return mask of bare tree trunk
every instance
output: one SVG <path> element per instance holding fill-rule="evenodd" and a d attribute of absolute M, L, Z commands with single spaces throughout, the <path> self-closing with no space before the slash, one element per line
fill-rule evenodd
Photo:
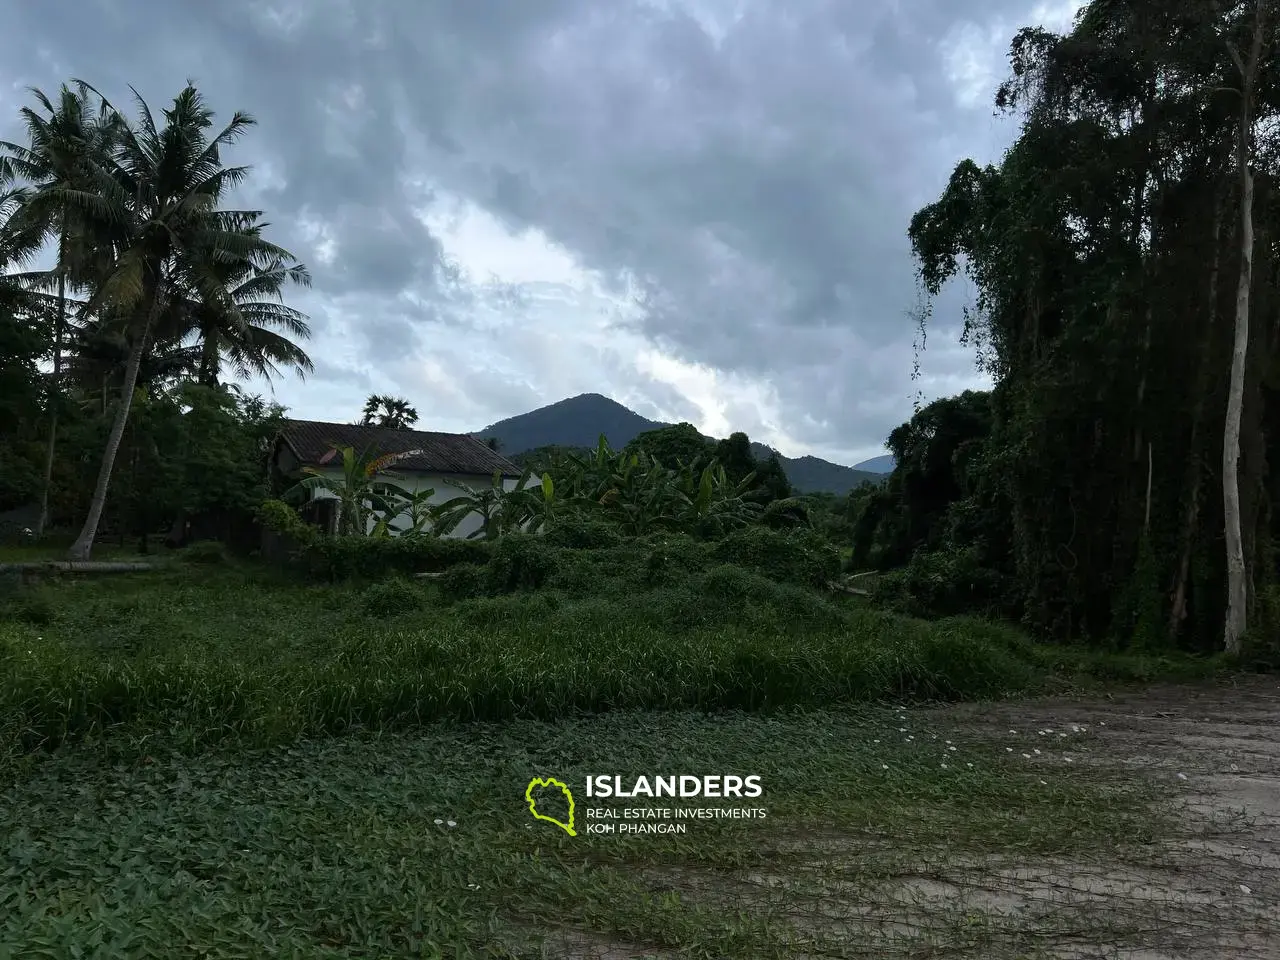
<path fill-rule="evenodd" d="M 1240 264 L 1231 373 L 1223 449 L 1223 485 L 1228 593 L 1228 605 L 1224 631 L 1224 649 L 1230 655 L 1239 655 L 1247 628 L 1248 584 L 1241 524 L 1241 510 L 1238 470 L 1245 373 L 1249 336 L 1249 305 L 1252 276 L 1253 244 L 1253 223 L 1252 214 L 1254 183 L 1250 163 L 1252 125 L 1251 108 L 1263 38 L 1263 1 L 1255 0 L 1254 31 L 1247 65 L 1241 64 L 1241 101 L 1238 135 L 1238 169 L 1241 187 L 1240 204 Z"/>
<path fill-rule="evenodd" d="M 139 371 L 151 325 L 160 302 L 158 284 L 149 291 L 149 302 L 142 327 L 137 333 L 131 348 L 124 374 L 119 403 L 105 449 L 93 496 L 83 528 L 68 552 L 68 558 L 73 561 L 81 561 L 89 559 L 104 508 L 114 466 L 128 418 Z"/>
<path fill-rule="evenodd" d="M 50 421 L 44 469 L 40 494 L 36 533 L 37 538 L 43 535 L 49 521 L 49 500 L 55 456 L 55 450 L 61 392 L 62 340 L 66 314 L 65 275 L 66 247 L 66 228 L 64 223 L 60 231 L 58 254 L 58 310 L 55 326 L 53 346 L 53 371 L 48 392 Z"/>
<path fill-rule="evenodd" d="M 1228 654 L 1239 654 L 1247 627 L 1248 588 L 1242 536 L 1238 470 L 1244 379 L 1249 331 L 1249 300 L 1251 284 L 1253 235 L 1252 218 L 1253 178 L 1248 166 L 1242 163 L 1241 226 L 1241 258 L 1227 415 L 1224 433 L 1223 460 L 1224 512 L 1226 531 L 1228 606 L 1225 627 L 1224 648 Z"/>

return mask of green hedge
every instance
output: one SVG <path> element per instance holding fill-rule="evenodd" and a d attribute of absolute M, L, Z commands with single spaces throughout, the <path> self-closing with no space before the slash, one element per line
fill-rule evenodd
<path fill-rule="evenodd" d="M 442 572 L 459 563 L 484 564 L 491 558 L 493 545 L 489 542 L 414 536 L 377 537 L 324 535 L 302 521 L 288 505 L 278 501 L 267 501 L 259 508 L 259 517 L 264 527 L 289 541 L 290 564 L 312 578 L 333 581 L 360 579 L 376 580 L 395 575 Z"/>

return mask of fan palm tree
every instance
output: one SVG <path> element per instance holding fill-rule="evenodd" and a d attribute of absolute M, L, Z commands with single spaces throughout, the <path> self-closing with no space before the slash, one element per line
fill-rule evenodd
<path fill-rule="evenodd" d="M 70 559 L 87 559 L 92 549 L 141 366 L 154 328 L 176 290 L 194 291 L 203 303 L 243 322 L 238 306 L 225 285 L 225 264 L 246 261 L 264 269 L 281 260 L 294 260 L 288 252 L 243 229 L 255 214 L 217 208 L 226 193 L 245 179 L 247 167 L 223 165 L 221 150 L 239 139 L 255 122 L 249 115 L 237 112 L 226 127 L 212 135 L 213 113 L 190 82 L 165 111 L 161 127 L 142 97 L 134 91 L 139 117 L 133 122 L 120 118 L 118 145 L 107 159 L 90 165 L 90 176 L 83 187 L 59 190 L 73 212 L 91 222 L 97 247 L 108 260 L 86 306 L 87 313 L 122 317 L 129 350 L 114 416 L 85 524 L 69 551 Z"/>
<path fill-rule="evenodd" d="M 367 399 L 363 411 L 361 423 L 365 425 L 374 425 L 399 429 L 407 429 L 416 423 L 419 418 L 418 412 L 407 400 L 388 395 L 371 394 Z"/>
<path fill-rule="evenodd" d="M 53 470 L 58 421 L 64 338 L 67 322 L 67 288 L 73 266 L 78 263 L 85 234 L 78 207 L 69 202 L 68 191 L 84 186 L 90 166 L 100 163 L 110 153 L 118 131 L 118 118 L 112 110 L 82 82 L 73 87 L 63 85 L 56 105 L 40 89 L 31 89 L 41 111 L 25 106 L 20 112 L 27 130 L 28 145 L 0 140 L 0 151 L 9 173 L 31 184 L 17 217 L 40 238 L 56 237 L 56 262 L 54 270 L 25 278 L 29 283 L 56 287 L 57 309 L 52 341 L 52 376 L 48 382 L 49 430 L 40 496 L 36 534 L 41 535 L 48 521 L 48 500 Z"/>

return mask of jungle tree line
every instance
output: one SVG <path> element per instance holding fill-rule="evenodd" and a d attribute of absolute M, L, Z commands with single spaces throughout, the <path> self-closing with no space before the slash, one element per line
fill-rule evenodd
<path fill-rule="evenodd" d="M 222 376 L 272 375 L 283 367 L 307 372 L 312 362 L 297 342 L 310 336 L 306 317 L 282 302 L 287 287 L 309 284 L 309 272 L 287 251 L 265 239 L 262 211 L 227 208 L 231 192 L 247 178 L 248 167 L 227 165 L 222 156 L 256 121 L 238 112 L 220 129 L 197 89 L 188 84 L 158 118 L 135 92 L 136 116 L 129 118 L 89 84 L 77 81 L 60 89 L 56 99 L 32 90 L 34 104 L 21 109 L 27 142 L 0 142 L 0 307 L 0 337 L 15 349 L 4 357 L 4 377 L 13 384 L 14 431 L 4 436 L 12 495 L 35 488 L 40 506 L 36 534 L 48 523 L 57 464 L 74 474 L 87 457 L 83 442 L 75 452 L 81 463 L 66 464 L 59 454 L 59 429 L 69 418 L 90 431 L 101 426 L 81 531 L 70 551 L 71 559 L 89 558 L 123 447 L 127 453 L 134 406 L 167 396 L 170 414 L 219 413 L 254 431 L 269 418 L 255 401 L 248 403 L 222 384 Z M 42 428 L 39 479 L 30 476 L 33 424 Z M 157 448 L 153 438 L 139 438 L 133 453 Z M 44 253 L 54 261 L 47 270 L 30 269 Z M 207 389 L 182 392 L 185 383 Z"/>
<path fill-rule="evenodd" d="M 964 330 L 997 384 L 990 398 L 990 436 L 979 463 L 968 466 L 972 496 L 984 498 L 1007 528 L 1007 559 L 1023 614 L 1033 626 L 1057 636 L 1142 636 L 1146 641 L 1240 650 L 1244 636 L 1277 627 L 1268 600 L 1277 575 L 1275 554 L 1280 442 L 1280 199 L 1276 180 L 1280 159 L 1280 3 L 1276 1 L 1096 0 L 1083 9 L 1069 34 L 1024 28 L 1011 43 L 1011 77 L 996 92 L 997 108 L 1021 116 L 1021 134 L 999 165 L 958 164 L 941 198 L 915 214 L 909 232 L 924 288 L 934 296 L 956 273 L 966 272 L 979 293 Z"/>

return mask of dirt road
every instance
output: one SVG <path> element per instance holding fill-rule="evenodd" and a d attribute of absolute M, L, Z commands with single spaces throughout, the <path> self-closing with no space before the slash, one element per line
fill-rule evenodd
<path fill-rule="evenodd" d="M 1081 926 L 1076 936 L 1028 947 L 1028 954 L 1070 957 L 1123 957 L 1132 960 L 1280 957 L 1280 680 L 1255 678 L 1208 688 L 1162 687 L 1090 701 L 1051 701 L 951 708 L 929 712 L 935 724 L 969 726 L 994 739 L 1012 729 L 1032 731 L 1049 740 L 1073 725 L 1093 732 L 1076 762 L 1122 768 L 1166 790 L 1185 832 L 1138 845 L 1124 862 L 985 863 L 954 888 L 983 913 L 1012 911 L 1030 918 L 1047 909 L 1058 915 L 1052 929 L 1063 931 L 1063 913 L 1077 913 Z"/>

